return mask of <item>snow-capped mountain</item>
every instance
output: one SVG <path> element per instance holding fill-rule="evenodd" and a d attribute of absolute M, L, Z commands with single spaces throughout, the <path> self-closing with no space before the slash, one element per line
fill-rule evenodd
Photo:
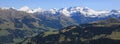
<path fill-rule="evenodd" d="M 54 8 L 55 9 L 52 9 L 46 10 L 41 8 L 33 9 L 28 8 L 30 7 L 25 6 L 17 10 L 20 11 L 24 11 L 28 13 L 32 13 L 41 12 L 45 12 L 46 14 L 46 11 L 52 14 L 55 14 L 59 13 L 68 17 L 70 17 L 74 16 L 73 13 L 79 13 L 77 12 L 82 13 L 80 14 L 86 17 L 102 17 L 109 16 L 111 14 L 120 14 L 120 11 L 118 10 L 113 10 L 109 11 L 111 10 L 107 11 L 109 10 L 98 11 L 91 9 L 87 7 L 74 7 L 66 8 L 58 9 L 58 10 Z M 72 14 L 72 15 L 71 16 L 71 14 Z"/>
<path fill-rule="evenodd" d="M 86 17 L 97 17 L 103 14 L 107 15 L 108 12 L 109 14 L 109 11 L 96 11 L 91 9 L 87 7 L 84 8 L 80 7 L 72 7 L 71 8 L 67 8 L 61 9 L 63 11 L 59 11 L 65 14 L 63 15 L 67 16 L 73 16 L 75 15 L 71 15 L 71 14 L 79 12 Z M 103 16 L 104 16 L 105 15 L 103 15 Z"/>
<path fill-rule="evenodd" d="M 74 16 L 74 13 L 79 13 L 77 12 L 82 13 L 79 15 L 82 15 L 86 17 L 103 17 L 108 16 L 112 14 L 120 14 L 120 10 L 110 10 L 112 11 L 108 10 L 110 11 L 106 10 L 97 11 L 87 7 L 74 7 L 66 8 L 58 9 L 58 10 L 54 8 L 52 9 L 46 10 L 41 8 L 31 9 L 29 7 L 25 6 L 24 6 L 19 9 L 17 9 L 15 10 L 22 11 L 29 13 L 42 13 L 40 12 L 44 13 L 48 13 L 48 12 L 52 14 L 58 14 L 59 13 L 65 16 L 70 17 Z M 3 9 L 10 9 L 8 8 L 0 8 Z"/>
<path fill-rule="evenodd" d="M 24 6 L 19 9 L 17 10 L 19 11 L 23 11 L 29 13 L 41 12 L 45 10 L 42 10 L 42 8 L 38 8 L 34 9 L 33 10 L 26 6 Z"/>

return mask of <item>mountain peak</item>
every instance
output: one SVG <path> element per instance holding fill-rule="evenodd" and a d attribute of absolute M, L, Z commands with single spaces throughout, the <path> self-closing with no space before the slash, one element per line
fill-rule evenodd
<path fill-rule="evenodd" d="M 33 9 L 33 13 L 37 12 L 41 12 L 45 11 L 41 8 L 36 8 L 38 9 Z"/>
<path fill-rule="evenodd" d="M 29 7 L 25 6 L 24 6 L 18 10 L 23 11 L 30 13 L 34 13 L 33 12 Z"/>
<path fill-rule="evenodd" d="M 20 8 L 20 10 L 25 11 L 31 10 L 30 9 L 30 8 L 26 6 L 24 6 Z"/>
<path fill-rule="evenodd" d="M 57 9 L 55 8 L 48 10 L 53 14 L 55 14 L 57 11 Z"/>
<path fill-rule="evenodd" d="M 112 10 L 109 12 L 114 13 L 119 13 L 119 10 Z"/>
<path fill-rule="evenodd" d="M 69 13 L 68 8 L 63 8 L 59 10 L 60 13 L 66 16 L 70 16 L 70 11 Z"/>

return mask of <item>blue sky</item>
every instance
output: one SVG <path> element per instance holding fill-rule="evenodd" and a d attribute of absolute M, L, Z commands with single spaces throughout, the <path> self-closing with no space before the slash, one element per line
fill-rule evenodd
<path fill-rule="evenodd" d="M 39 7 L 44 9 L 57 8 L 57 9 L 67 7 L 75 7 L 76 6 L 87 7 L 97 10 L 107 10 L 116 9 L 120 9 L 120 0 L 0 0 L 0 7 L 12 7 L 19 8 L 23 6 L 27 6 L 33 9 L 34 8 L 38 8 Z"/>

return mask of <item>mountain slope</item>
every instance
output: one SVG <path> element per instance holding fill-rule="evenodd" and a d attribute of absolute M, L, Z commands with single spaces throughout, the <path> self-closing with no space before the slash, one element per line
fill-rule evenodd
<path fill-rule="evenodd" d="M 21 42 L 26 44 L 28 43 L 29 44 L 111 44 L 109 43 L 114 44 L 112 43 L 117 44 L 119 44 L 120 42 L 120 36 L 118 36 L 116 35 L 118 34 L 119 35 L 120 33 L 119 33 L 113 34 L 115 32 L 120 32 L 120 31 L 117 30 L 120 30 L 120 24 L 119 25 L 113 24 L 116 23 L 117 21 L 117 23 L 120 23 L 120 22 L 118 22 L 119 20 L 120 19 L 115 19 L 113 20 L 116 22 L 111 22 L 109 21 L 112 21 L 113 19 L 112 17 L 111 19 L 105 20 L 103 21 L 108 21 L 109 23 L 110 24 L 102 24 L 105 25 L 104 27 L 102 26 L 96 26 L 94 25 L 99 25 L 99 23 L 104 22 L 102 21 L 96 22 L 96 24 L 92 23 L 88 24 L 82 24 L 78 26 L 75 25 L 67 27 L 64 28 L 57 33 L 55 34 L 49 34 L 45 36 L 44 37 L 44 33 L 42 34 L 40 34 L 36 36 L 31 38 L 25 39 L 25 41 Z M 116 36 L 116 39 L 115 40 L 113 36 L 112 38 L 113 35 Z M 112 25 L 108 26 L 105 26 L 111 24 L 112 23 Z M 57 32 L 56 30 L 55 32 Z"/>
<path fill-rule="evenodd" d="M 20 42 L 21 41 L 25 38 L 27 37 L 31 37 L 33 35 L 37 32 L 41 32 L 46 30 L 45 29 L 38 27 L 41 25 L 38 25 L 38 20 L 40 19 L 36 19 L 33 15 L 34 14 L 27 13 L 22 11 L 18 11 L 12 8 L 8 9 L 4 9 L 6 10 L 0 9 L 0 42 L 1 44 L 8 43 Z"/>

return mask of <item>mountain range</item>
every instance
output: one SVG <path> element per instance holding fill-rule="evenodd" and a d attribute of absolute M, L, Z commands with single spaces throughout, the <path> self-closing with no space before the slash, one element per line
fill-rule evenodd
<path fill-rule="evenodd" d="M 26 12 L 24 13 L 29 14 L 31 15 L 26 15 L 27 16 L 35 17 L 32 19 L 37 19 L 39 23 L 40 20 L 41 24 L 42 24 L 47 27 L 50 27 L 59 29 L 63 27 L 65 27 L 76 24 L 80 24 L 92 22 L 99 20 L 105 20 L 106 19 L 115 17 L 116 18 L 120 18 L 120 10 L 105 10 L 101 11 L 103 10 L 99 11 L 96 11 L 87 7 L 82 8 L 84 7 L 77 7 L 63 8 L 58 10 L 54 8 L 55 9 L 45 10 L 41 8 L 35 9 L 30 9 L 29 7 L 25 6 L 19 9 L 11 8 L 1 8 L 2 11 L 7 10 L 5 11 L 9 10 L 14 14 L 11 16 L 15 16 L 16 18 L 15 14 L 17 14 L 16 12 Z M 18 13 L 19 14 L 18 17 L 20 15 L 24 17 L 25 15 L 23 15 L 23 13 L 19 13 L 21 14 Z M 50 24 L 48 25 L 44 24 L 46 23 Z"/>
<path fill-rule="evenodd" d="M 21 42 L 27 38 L 31 37 L 36 36 L 45 32 L 57 31 L 58 32 L 59 30 L 63 30 L 64 27 L 68 27 L 74 25 L 78 26 L 79 28 L 79 24 L 83 24 L 84 27 L 84 25 L 87 26 L 87 25 L 84 24 L 86 24 L 90 23 L 94 24 L 95 26 L 101 26 L 105 27 L 104 26 L 104 25 L 101 25 L 104 24 L 106 24 L 105 26 L 106 28 L 106 26 L 110 27 L 108 26 L 110 25 L 106 25 L 109 24 L 109 22 L 112 26 L 111 22 L 112 22 L 116 21 L 115 22 L 117 21 L 115 19 L 116 19 L 120 19 L 120 10 L 110 10 L 98 11 L 91 9 L 87 7 L 74 7 L 66 8 L 62 8 L 58 10 L 54 8 L 55 9 L 45 10 L 40 8 L 36 9 L 29 9 L 31 8 L 24 6 L 26 7 L 19 8 L 21 9 L 9 8 L 0 8 L 0 44 L 4 44 L 4 43 L 8 44 L 12 43 L 11 44 L 15 43 L 14 44 Z M 103 20 L 111 19 L 111 18 L 115 18 L 111 20 L 113 21 L 110 20 L 106 21 Z M 117 22 L 115 26 L 118 26 L 119 22 L 118 23 Z M 100 23 L 94 23 L 98 21 L 98 22 L 102 22 Z M 97 27 L 93 27 L 89 26 L 92 28 L 96 28 Z M 102 24 L 98 25 L 95 25 L 95 24 Z M 46 36 L 48 34 L 47 32 Z M 66 34 L 65 36 L 67 36 Z"/>

